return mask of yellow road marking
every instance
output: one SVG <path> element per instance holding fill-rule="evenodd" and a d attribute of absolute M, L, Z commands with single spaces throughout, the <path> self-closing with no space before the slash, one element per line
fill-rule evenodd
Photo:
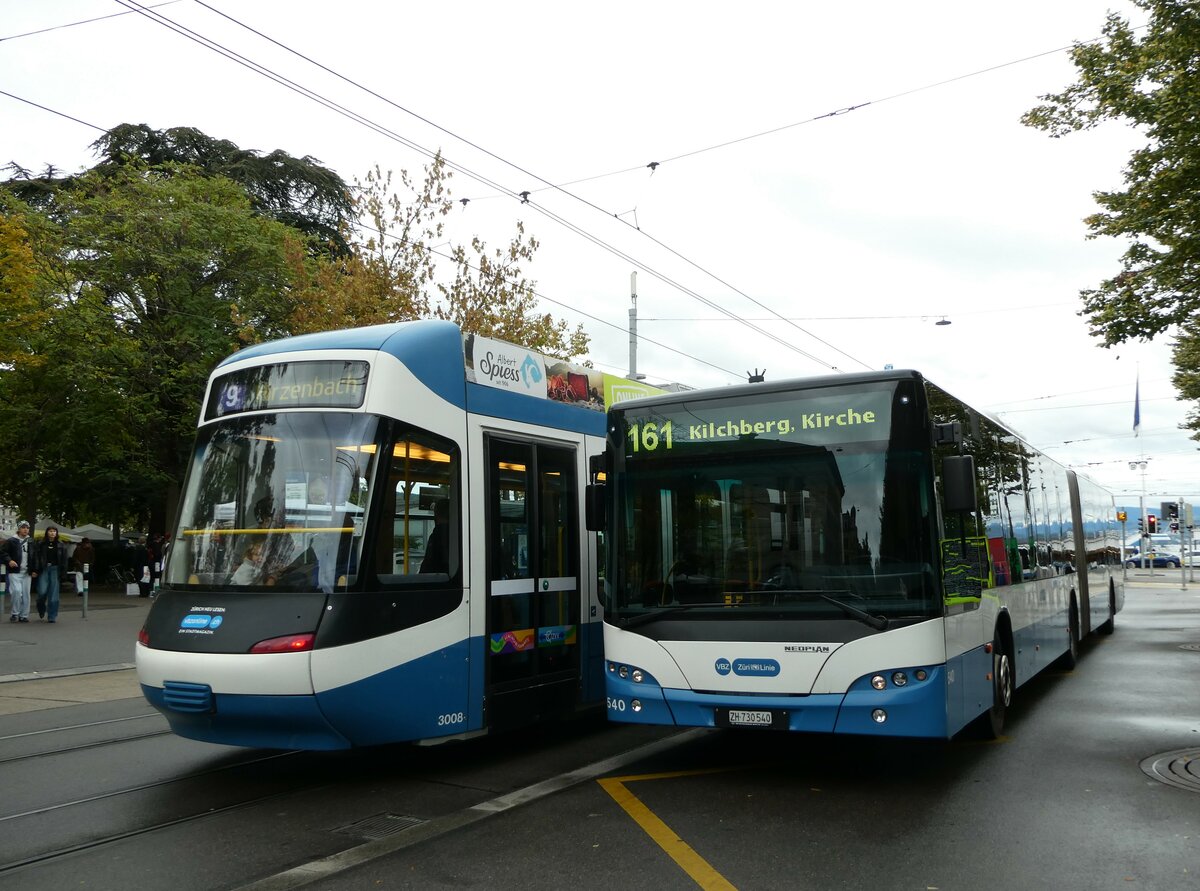
<path fill-rule="evenodd" d="M 680 771 L 600 779 L 596 781 L 626 812 L 700 887 L 710 891 L 721 889 L 736 891 L 736 887 L 729 882 L 643 803 L 626 787 L 626 783 L 643 780 L 662 779 L 723 772 L 737 768 L 729 768 L 722 770 L 704 770 Z"/>

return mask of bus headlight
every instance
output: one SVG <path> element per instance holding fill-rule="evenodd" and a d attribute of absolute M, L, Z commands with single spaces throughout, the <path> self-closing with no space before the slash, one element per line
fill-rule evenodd
<path fill-rule="evenodd" d="M 629 667 L 626 665 L 620 665 L 617 672 L 619 677 L 623 679 L 627 678 L 629 674 Z"/>
<path fill-rule="evenodd" d="M 632 680 L 636 683 L 642 683 L 644 679 L 644 675 L 641 669 L 634 669 L 631 674 Z"/>
<path fill-rule="evenodd" d="M 632 711 L 636 713 L 641 711 L 643 707 L 642 703 L 637 699 L 633 699 L 631 702 L 631 707 Z"/>
<path fill-rule="evenodd" d="M 881 709 L 874 709 L 871 714 L 872 720 L 879 724 L 883 724 L 887 719 L 887 714 L 885 710 Z"/>
<path fill-rule="evenodd" d="M 884 690 L 886 687 L 886 679 L 881 675 L 876 675 L 871 678 L 870 682 L 872 687 L 877 690 Z"/>
<path fill-rule="evenodd" d="M 898 687 L 902 687 L 906 685 L 908 681 L 908 679 L 905 673 L 900 671 L 898 671 L 893 674 L 891 679 L 893 684 Z"/>

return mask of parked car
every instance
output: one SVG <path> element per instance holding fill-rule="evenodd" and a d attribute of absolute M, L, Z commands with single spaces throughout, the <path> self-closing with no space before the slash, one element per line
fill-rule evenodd
<path fill-rule="evenodd" d="M 1149 552 L 1146 556 L 1149 563 L 1152 568 L 1178 568 L 1182 565 L 1179 555 Z M 1135 556 L 1126 559 L 1126 566 L 1132 568 L 1142 567 L 1143 563 L 1141 556 Z"/>

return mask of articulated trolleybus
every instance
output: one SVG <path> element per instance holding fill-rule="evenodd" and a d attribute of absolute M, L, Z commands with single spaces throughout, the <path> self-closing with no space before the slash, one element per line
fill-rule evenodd
<path fill-rule="evenodd" d="M 610 408 L 605 470 L 609 563 L 604 635 L 608 716 L 615 721 L 688 726 L 761 727 L 814 732 L 948 738 L 972 722 L 986 735 L 998 735 L 1016 688 L 1052 663 L 1074 666 L 1081 639 L 1092 631 L 1111 632 L 1122 601 L 1119 528 L 1112 497 L 1088 480 L 1046 458 L 996 422 L 978 413 L 912 371 L 897 370 L 687 392 L 639 399 Z"/>
<path fill-rule="evenodd" d="M 606 404 L 655 390 L 488 338 L 465 336 L 450 322 L 425 321 L 303 336 L 254 346 L 227 358 L 211 375 L 161 590 L 140 633 L 136 659 L 141 689 L 178 735 L 218 743 L 261 747 L 323 749 L 458 737 L 560 716 L 603 699 L 603 670 L 596 563 L 597 537 L 584 531 L 583 485 L 589 458 L 602 452 Z"/>

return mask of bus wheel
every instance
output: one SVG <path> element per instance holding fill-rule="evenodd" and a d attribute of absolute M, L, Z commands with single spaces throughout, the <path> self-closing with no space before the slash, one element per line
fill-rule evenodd
<path fill-rule="evenodd" d="M 1109 635 L 1114 634 L 1115 626 L 1115 611 L 1116 613 L 1115 597 L 1110 590 L 1110 617 L 1096 629 L 1102 634 Z"/>
<path fill-rule="evenodd" d="M 985 739 L 998 739 L 1002 734 L 1007 710 L 1011 705 L 1015 688 L 1011 658 L 1005 649 L 1002 639 L 998 637 L 993 641 L 993 669 L 992 673 L 993 687 L 993 705 L 989 710 L 980 715 L 977 726 L 981 737 Z"/>
<path fill-rule="evenodd" d="M 1068 671 L 1074 669 L 1078 664 L 1080 644 L 1079 622 L 1077 609 L 1073 600 L 1069 612 L 1069 625 L 1068 629 L 1069 641 L 1068 648 L 1057 661 L 1057 667 Z"/>

